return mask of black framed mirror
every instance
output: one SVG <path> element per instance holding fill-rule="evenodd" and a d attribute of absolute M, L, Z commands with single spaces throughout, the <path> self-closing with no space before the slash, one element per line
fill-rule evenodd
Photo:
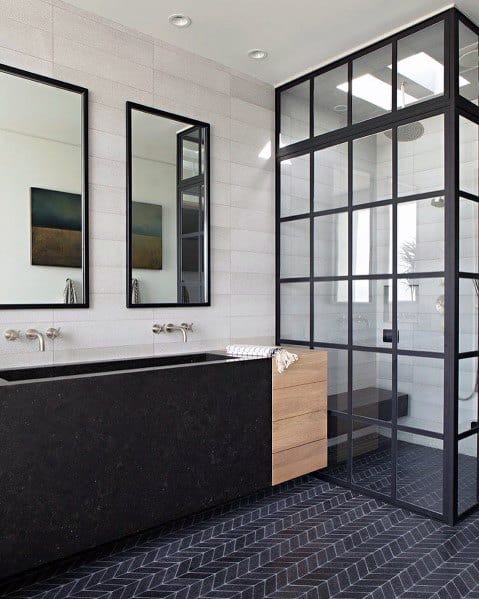
<path fill-rule="evenodd" d="M 131 308 L 204 306 L 210 305 L 209 181 L 210 165 L 209 149 L 210 137 L 210 124 L 182 116 L 128 102 L 127 107 L 127 306 Z"/>
<path fill-rule="evenodd" d="M 88 234 L 88 90 L 77 86 L 0 64 L 0 152 L 2 168 L 0 172 L 0 228 L 0 309 L 53 308 L 87 308 L 89 303 Z"/>

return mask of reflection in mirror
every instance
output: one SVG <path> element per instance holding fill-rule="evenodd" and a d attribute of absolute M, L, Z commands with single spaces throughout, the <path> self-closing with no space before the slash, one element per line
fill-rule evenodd
<path fill-rule="evenodd" d="M 0 67 L 0 160 L 2 167 L 0 171 L 0 231 L 0 308 L 80 307 L 88 307 L 87 212 L 87 167 L 86 162 L 87 90 L 6 67 Z"/>
<path fill-rule="evenodd" d="M 128 207 L 128 294 L 127 303 L 128 307 L 161 306 L 209 305 L 209 258 L 208 221 L 209 196 L 208 187 L 209 159 L 209 124 L 134 104 L 127 103 Z"/>

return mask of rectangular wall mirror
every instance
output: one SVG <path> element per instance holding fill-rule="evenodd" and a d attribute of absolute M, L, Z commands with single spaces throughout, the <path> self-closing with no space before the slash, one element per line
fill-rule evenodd
<path fill-rule="evenodd" d="M 88 91 L 82 88 L 12 68 L 0 65 L 0 280 L 0 309 L 35 308 L 88 307 L 87 162 L 88 158 L 87 139 Z"/>
<path fill-rule="evenodd" d="M 162 306 L 206 306 L 210 304 L 209 247 L 209 124 L 132 103 L 127 103 L 127 187 L 128 195 L 127 218 L 127 305 L 132 308 Z"/>

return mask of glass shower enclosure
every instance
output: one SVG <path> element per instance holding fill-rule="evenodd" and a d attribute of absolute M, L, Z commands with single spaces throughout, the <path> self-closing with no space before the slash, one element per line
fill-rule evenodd
<path fill-rule="evenodd" d="M 276 89 L 277 319 L 277 342 L 328 350 L 328 468 L 319 474 L 327 479 L 452 524 L 478 506 L 478 422 L 479 186 L 478 27 L 453 8 L 420 24 Z"/>

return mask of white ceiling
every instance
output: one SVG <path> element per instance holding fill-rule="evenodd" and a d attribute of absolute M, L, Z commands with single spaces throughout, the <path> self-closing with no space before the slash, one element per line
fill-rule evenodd
<path fill-rule="evenodd" d="M 148 34 L 202 56 L 206 57 L 275 85 L 283 82 L 343 55 L 451 5 L 451 0 L 68 0 L 69 3 Z M 474 20 L 479 23 L 479 0 L 457 0 L 456 6 Z M 168 16 L 175 13 L 187 14 L 192 20 L 191 27 L 181 30 L 168 24 Z M 251 48 L 262 48 L 270 53 L 266 61 L 253 61 L 246 56 Z"/>

